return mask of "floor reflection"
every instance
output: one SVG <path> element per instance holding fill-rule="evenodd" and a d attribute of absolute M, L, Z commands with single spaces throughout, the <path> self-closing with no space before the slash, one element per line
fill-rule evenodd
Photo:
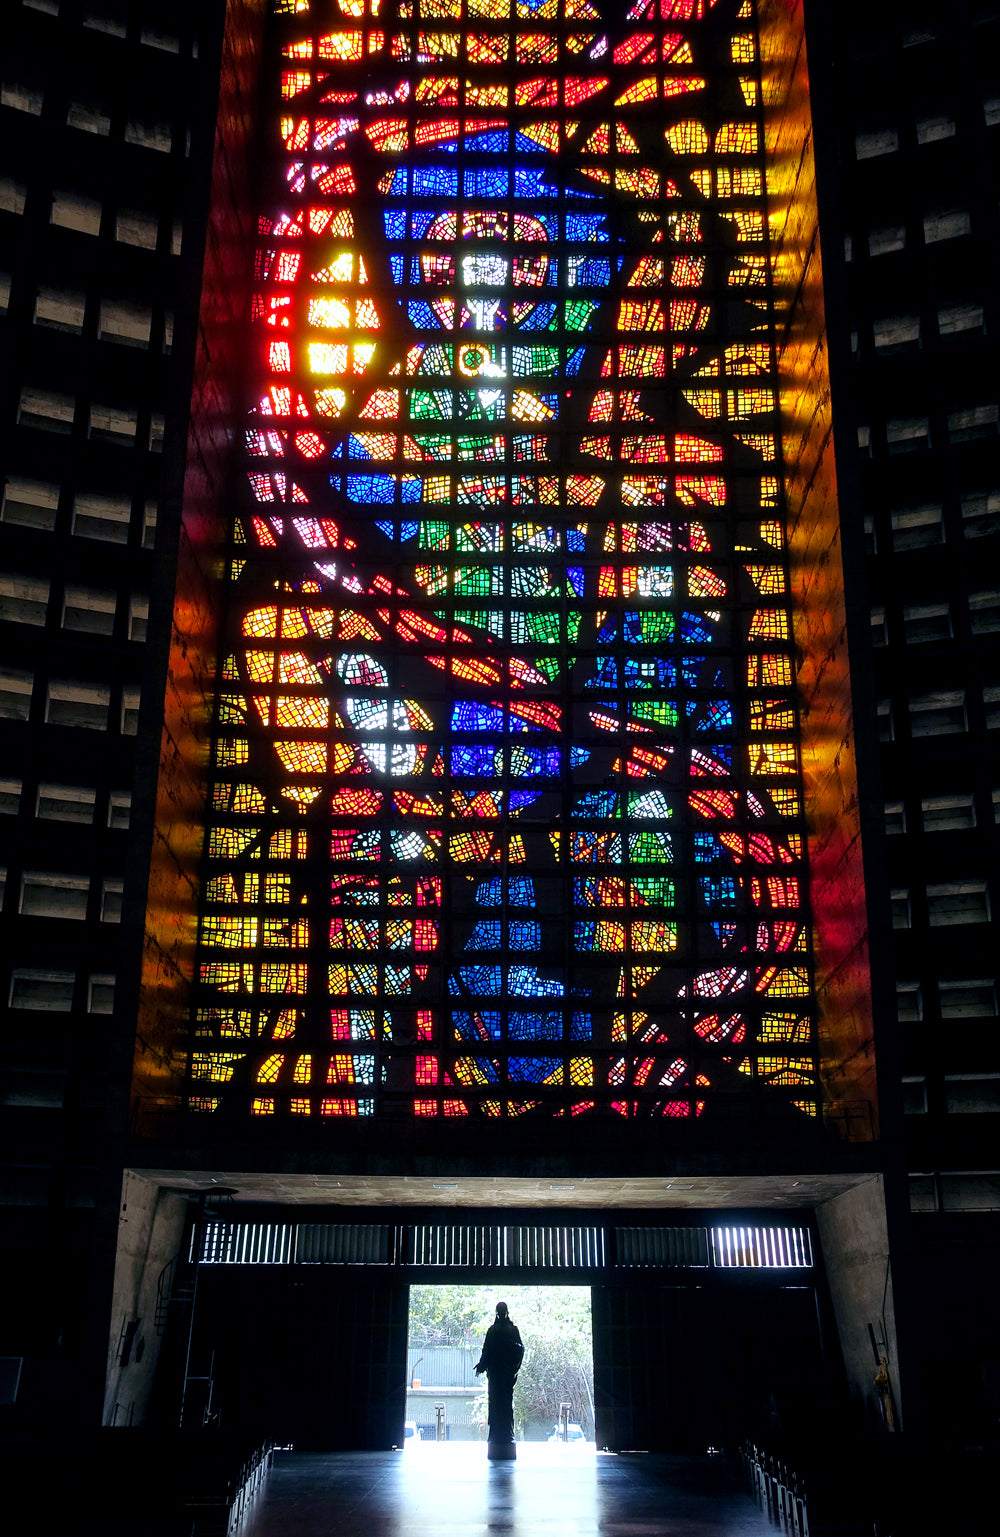
<path fill-rule="evenodd" d="M 401 1453 L 279 1454 L 241 1537 L 325 1537 L 342 1532 L 367 1537 L 481 1537 L 490 1533 L 513 1533 L 517 1537 L 650 1537 L 668 1533 L 675 1537 L 763 1537 L 770 1528 L 744 1491 L 738 1468 L 719 1459 L 646 1456 L 616 1456 L 596 1452 L 594 1446 L 519 1443 L 516 1462 L 488 1463 L 483 1443 L 420 1443 Z"/>

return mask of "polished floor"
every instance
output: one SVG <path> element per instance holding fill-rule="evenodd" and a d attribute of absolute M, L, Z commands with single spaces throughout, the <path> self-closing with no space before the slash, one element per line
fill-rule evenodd
<path fill-rule="evenodd" d="M 279 1454 L 239 1537 L 332 1537 L 483 1537 L 496 1532 L 523 1537 L 703 1537 L 761 1537 L 773 1530 L 747 1494 L 738 1466 L 713 1458 L 595 1454 L 594 1449 L 521 1443 L 516 1463 L 487 1464 L 484 1445 L 424 1444 L 396 1453 Z"/>

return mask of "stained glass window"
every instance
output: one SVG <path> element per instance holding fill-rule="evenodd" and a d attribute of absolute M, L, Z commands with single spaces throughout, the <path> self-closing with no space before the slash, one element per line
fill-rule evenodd
<path fill-rule="evenodd" d="M 817 1109 L 803 817 L 781 478 L 754 5 L 694 0 L 276 0 L 271 32 L 278 91 L 271 131 L 281 190 L 260 212 L 245 483 L 228 557 L 226 641 L 215 728 L 191 1075 L 191 1108 L 283 1116 L 692 1118 L 746 1099 L 807 1117 Z"/>

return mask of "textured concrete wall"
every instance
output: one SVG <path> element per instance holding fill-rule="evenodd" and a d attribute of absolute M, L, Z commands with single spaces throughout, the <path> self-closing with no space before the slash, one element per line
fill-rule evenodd
<path fill-rule="evenodd" d="M 264 0 L 229 0 L 222 49 L 219 96 L 204 253 L 183 503 L 177 524 L 176 579 L 172 594 L 171 642 L 156 796 L 156 820 L 150 873 L 133 1087 L 133 1128 L 139 1136 L 153 1135 L 178 1104 L 183 1081 L 183 1038 L 194 959 L 198 867 L 204 828 L 205 781 L 215 673 L 219 588 L 234 464 L 233 450 L 240 405 L 252 265 L 253 223 L 248 184 L 250 153 L 254 140 L 264 12 Z"/>
<path fill-rule="evenodd" d="M 172 1193 L 128 1171 L 123 1179 L 112 1309 L 112 1326 L 109 1339 L 103 1424 L 140 1425 L 146 1421 L 160 1347 L 156 1315 L 160 1279 L 180 1250 L 188 1204 L 187 1196 Z M 127 1361 L 122 1362 L 123 1343 L 130 1336 Z"/>
<path fill-rule="evenodd" d="M 796 604 L 797 679 L 801 697 L 803 762 L 810 833 L 811 900 L 814 914 L 822 1080 L 830 1120 L 853 1141 L 877 1136 L 876 1100 L 867 928 L 842 561 L 808 73 L 801 0 L 763 0 L 761 7 L 762 63 L 768 158 L 769 228 L 779 301 L 778 345 L 792 581 Z"/>
<path fill-rule="evenodd" d="M 898 1353 L 883 1178 L 876 1177 L 818 1206 L 815 1215 L 851 1398 L 872 1425 L 880 1423 L 877 1395 L 873 1385 L 876 1369 L 869 1331 L 870 1325 L 880 1348 L 884 1347 L 896 1410 L 900 1410 L 897 1370 Z"/>

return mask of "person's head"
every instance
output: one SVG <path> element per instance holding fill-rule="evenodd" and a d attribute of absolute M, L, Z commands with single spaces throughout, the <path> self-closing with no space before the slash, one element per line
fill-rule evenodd
<path fill-rule="evenodd" d="M 507 1321 L 509 1314 L 508 1306 L 505 1301 L 499 1301 L 496 1305 L 496 1314 L 498 1321 Z"/>

